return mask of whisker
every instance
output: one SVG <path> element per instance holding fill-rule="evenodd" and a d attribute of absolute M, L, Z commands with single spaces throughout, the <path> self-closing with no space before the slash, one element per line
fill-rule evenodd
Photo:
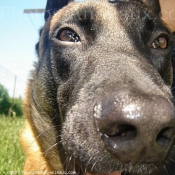
<path fill-rule="evenodd" d="M 72 171 L 75 172 L 76 172 L 76 168 L 75 159 L 72 155 L 73 159 L 73 166 Z"/>
<path fill-rule="evenodd" d="M 85 169 L 85 175 L 87 172 L 87 168 L 89 163 L 92 159 L 94 157 L 91 157 L 87 163 Z"/>
<path fill-rule="evenodd" d="M 94 164 L 93 164 L 91 168 L 91 173 L 95 167 L 96 164 L 101 160 L 103 160 L 103 158 L 99 159 L 97 159 Z"/>
<path fill-rule="evenodd" d="M 168 159 L 171 161 L 175 163 L 175 160 L 170 157 Z"/>
<path fill-rule="evenodd" d="M 48 158 L 50 159 L 46 161 L 51 162 L 52 162 L 52 160 L 56 157 L 58 156 L 56 154 L 51 157 L 53 158 Z M 60 170 L 61 169 L 57 170 L 60 171 Z M 49 174 L 48 175 L 50 174 L 48 171 Z M 44 172 L 44 174 L 45 174 L 45 173 Z M 51 173 L 51 174 L 52 174 L 53 173 Z"/>
<path fill-rule="evenodd" d="M 63 165 L 64 168 L 65 166 L 65 172 L 67 172 L 68 171 L 67 162 L 69 160 L 70 156 L 67 156 L 67 157 L 64 162 Z"/>
<path fill-rule="evenodd" d="M 53 126 L 49 128 L 37 135 L 38 136 L 34 139 L 33 140 L 26 150 L 25 149 L 25 153 L 27 153 L 32 145 L 34 144 L 37 139 L 38 141 L 39 136 L 40 137 L 47 132 L 55 128 L 56 127 L 58 126 Z"/>
<path fill-rule="evenodd" d="M 167 175 L 169 175 L 168 171 L 165 165 L 163 165 L 164 170 L 165 170 Z"/>
<path fill-rule="evenodd" d="M 73 153 L 69 158 L 67 162 L 67 166 L 70 167 L 70 164 L 72 159 Z"/>
<path fill-rule="evenodd" d="M 50 147 L 43 153 L 44 155 L 45 157 L 49 151 L 50 150 L 59 144 L 57 143 L 56 143 Z"/>
<path fill-rule="evenodd" d="M 168 175 L 171 174 L 172 174 L 172 172 L 169 166 L 168 165 L 167 168 Z M 167 161 L 165 161 L 167 165 L 170 163 L 166 160 Z"/>

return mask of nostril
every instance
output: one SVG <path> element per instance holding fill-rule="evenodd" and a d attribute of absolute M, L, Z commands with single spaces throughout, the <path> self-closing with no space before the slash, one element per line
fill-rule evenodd
<path fill-rule="evenodd" d="M 130 125 L 118 125 L 116 128 L 116 133 L 114 135 L 110 135 L 108 136 L 115 137 L 129 137 L 127 136 L 135 137 L 136 135 L 136 131 L 135 127 L 134 127 Z"/>
<path fill-rule="evenodd" d="M 168 144 L 169 146 L 171 141 L 172 141 L 175 134 L 175 129 L 172 127 L 167 127 L 163 129 L 162 129 L 158 135 L 156 139 L 156 143 L 157 142 L 159 146 L 164 147 L 168 146 Z"/>
<path fill-rule="evenodd" d="M 109 133 L 105 133 L 105 135 L 106 135 L 112 139 L 112 138 L 116 140 L 114 141 L 119 141 L 124 142 L 122 141 L 127 141 L 131 140 L 136 137 L 137 134 L 136 129 L 134 126 L 130 125 L 123 124 L 121 125 L 117 125 L 117 126 L 113 128 L 113 132 Z"/>

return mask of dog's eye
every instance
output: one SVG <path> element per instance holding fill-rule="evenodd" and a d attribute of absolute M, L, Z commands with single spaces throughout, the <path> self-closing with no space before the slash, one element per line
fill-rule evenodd
<path fill-rule="evenodd" d="M 65 42 L 79 42 L 80 40 L 79 36 L 72 30 L 70 29 L 66 29 L 62 30 L 62 31 L 58 33 L 57 38 L 58 39 Z"/>
<path fill-rule="evenodd" d="M 152 48 L 157 49 L 166 49 L 168 45 L 168 42 L 166 38 L 162 36 L 163 37 L 160 37 L 155 40 L 154 41 L 152 44 Z"/>

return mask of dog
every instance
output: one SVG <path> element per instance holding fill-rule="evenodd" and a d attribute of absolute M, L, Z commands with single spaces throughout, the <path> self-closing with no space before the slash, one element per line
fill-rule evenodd
<path fill-rule="evenodd" d="M 24 173 L 45 174 L 108 175 L 175 175 L 175 144 L 174 140 L 175 134 L 175 112 L 171 90 L 172 80 L 172 73 L 171 56 L 173 48 L 173 38 L 170 31 L 160 18 L 160 9 L 158 0 L 104 0 L 94 1 L 88 0 L 83 2 L 71 2 L 48 19 L 42 31 L 38 47 L 38 60 L 29 80 L 24 103 L 24 109 L 27 122 L 21 136 L 21 142 L 26 154 L 26 159 L 24 167 Z"/>

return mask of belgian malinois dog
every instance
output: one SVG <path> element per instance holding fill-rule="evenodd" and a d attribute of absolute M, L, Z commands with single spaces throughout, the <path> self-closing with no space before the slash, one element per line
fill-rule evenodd
<path fill-rule="evenodd" d="M 175 111 L 171 92 L 172 78 L 171 57 L 173 45 L 173 39 L 172 34 L 160 18 L 160 9 L 158 0 L 106 0 L 92 1 L 87 0 L 83 2 L 71 2 L 48 19 L 41 33 L 38 50 L 38 59 L 28 84 L 24 106 L 27 123 L 22 135 L 22 144 L 26 153 L 25 173 L 46 174 L 107 175 L 171 175 L 175 174 Z"/>

